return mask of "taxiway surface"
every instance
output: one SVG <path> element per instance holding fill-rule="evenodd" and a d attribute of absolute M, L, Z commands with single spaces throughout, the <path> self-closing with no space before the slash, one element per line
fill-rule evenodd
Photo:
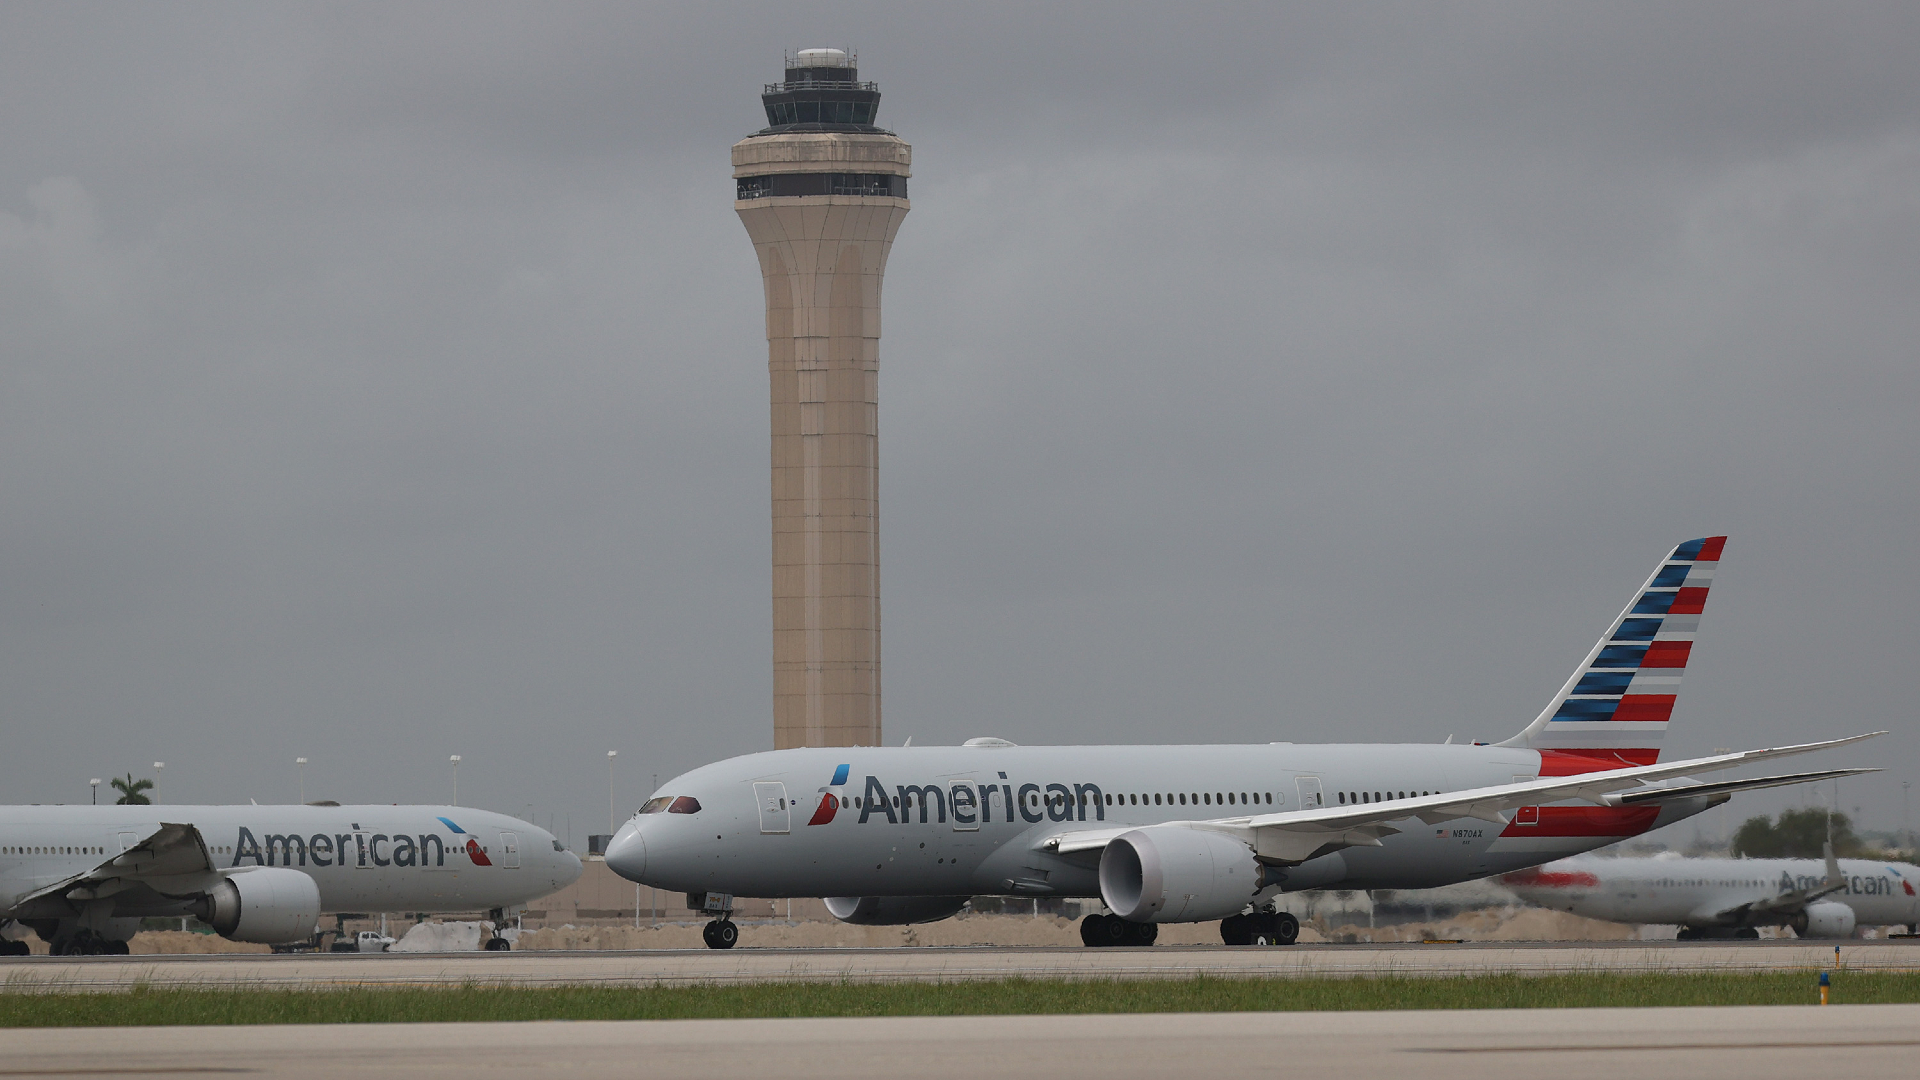
<path fill-rule="evenodd" d="M 1920 1037 L 1920 1005 L 1536 1010 L 804 1019 L 473 1024 L 313 1025 L 249 1028 L 35 1029 L 0 1031 L 0 1056 L 7 1076 L 240 1074 L 291 1080 L 345 1076 L 630 1077 L 634 1075 L 946 1080 L 1012 1075 L 1088 1080 L 1263 1075 L 1276 1069 L 1314 1076 L 1412 1076 L 1427 1080 L 1522 1080 L 1684 1075 L 1691 1080 L 1836 1075 L 1855 1080 L 1910 1076 Z"/>
<path fill-rule="evenodd" d="M 736 949 L 731 951 L 557 952 L 408 954 L 174 955 L 71 958 L 38 957 L 0 960 L 0 981 L 10 991 L 116 991 L 134 986 L 296 988 L 378 985 L 409 986 L 468 983 L 524 986 L 713 984 L 747 982 L 944 982 L 1018 977 L 1112 979 L 1214 977 L 1437 976 L 1495 973 L 1546 974 L 1601 972 L 1761 972 L 1830 969 L 1920 971 L 1920 942 L 1843 942 L 1837 963 L 1833 943 L 1790 941 L 1687 943 L 1648 942 L 1307 945 L 1282 948 L 1168 947 L 1091 949 L 1043 948 Z"/>

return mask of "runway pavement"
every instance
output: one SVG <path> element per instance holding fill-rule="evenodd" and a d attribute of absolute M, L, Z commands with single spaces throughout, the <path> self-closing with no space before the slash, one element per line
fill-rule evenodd
<path fill-rule="evenodd" d="M 1682 1075 L 1690 1080 L 1837 1075 L 1856 1080 L 1911 1076 L 1920 1036 L 1920 1005 L 1553 1010 L 802 1019 L 402 1025 L 313 1025 L 242 1028 L 29 1029 L 0 1031 L 0 1075 L 15 1077 L 93 1075 L 251 1075 L 270 1078 L 465 1076 L 489 1077 L 776 1076 L 783 1079 L 971 1080 L 1008 1075 L 1097 1080 L 1265 1075 L 1418 1077 L 1422 1080 L 1565 1080 Z"/>
<path fill-rule="evenodd" d="M 8 991 L 114 991 L 134 986 L 314 988 L 365 985 L 658 985 L 785 981 L 956 981 L 1007 978 L 1141 978 L 1413 975 L 1432 976 L 1486 973 L 1542 974 L 1596 972 L 1805 971 L 1836 967 L 1833 943 L 1764 941 L 1695 943 L 1642 942 L 1320 945 L 1279 948 L 1171 947 L 1090 949 L 1013 947 L 611 952 L 547 952 L 412 954 L 177 955 L 70 958 L 33 957 L 0 960 L 0 984 Z M 1842 942 L 1840 966 L 1855 970 L 1920 970 L 1920 942 Z"/>

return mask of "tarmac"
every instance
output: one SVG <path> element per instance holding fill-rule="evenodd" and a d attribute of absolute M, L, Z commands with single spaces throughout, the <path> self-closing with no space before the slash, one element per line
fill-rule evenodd
<path fill-rule="evenodd" d="M 19 1029 L 0 1031 L 0 1073 L 10 1077 L 97 1075 L 250 1075 L 270 1078 L 480 1076 L 504 1080 L 522 1077 L 743 1076 L 846 1080 L 968 1080 L 1005 1075 L 1094 1080 L 1286 1074 L 1309 1076 L 1412 1076 L 1427 1080 L 1618 1080 L 1623 1076 L 1684 1075 L 1690 1080 L 1836 1075 L 1856 1080 L 1913 1076 L 1914 1052 L 1920 1045 L 1920 1005 L 1373 1012 L 795 1019 L 475 1024 L 312 1025 L 240 1028 Z"/>
<path fill-rule="evenodd" d="M 1747 942 L 1327 944 L 1271 948 L 1196 946 L 1091 949 L 1046 947 L 673 950 L 626 952 L 545 952 L 402 954 L 194 954 L 71 958 L 31 957 L 0 960 L 0 986 L 9 992 L 121 991 L 137 985 L 213 988 L 309 988 L 478 984 L 518 986 L 638 986 L 775 982 L 948 982 L 1006 978 L 1169 979 L 1204 975 L 1227 978 L 1417 976 L 1513 973 L 1529 975 L 1605 972 L 1765 972 L 1829 970 L 1920 971 L 1920 942 L 1893 941 L 1824 943 L 1788 940 Z"/>

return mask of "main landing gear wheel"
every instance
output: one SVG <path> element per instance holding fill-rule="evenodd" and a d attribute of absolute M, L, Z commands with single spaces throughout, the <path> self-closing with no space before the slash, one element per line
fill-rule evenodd
<path fill-rule="evenodd" d="M 0 943 L 0 956 L 26 956 L 31 955 L 31 949 L 26 941 L 6 941 Z"/>
<path fill-rule="evenodd" d="M 90 931 L 82 930 L 64 941 L 56 941 L 50 949 L 51 955 L 70 956 L 82 956 L 112 954 L 116 943 L 108 941 Z"/>
<path fill-rule="evenodd" d="M 720 919 L 709 922 L 703 929 L 703 938 L 708 948 L 721 950 L 730 949 L 737 943 L 739 934 L 737 926 L 729 919 Z"/>
<path fill-rule="evenodd" d="M 1262 934 L 1256 936 L 1256 944 L 1288 946 L 1298 942 L 1299 923 L 1297 918 L 1288 912 L 1276 912 L 1265 916 L 1266 925 Z M 1258 940 L 1262 936 L 1266 940 Z"/>
<path fill-rule="evenodd" d="M 1080 935 L 1085 946 L 1092 947 L 1119 946 L 1133 944 L 1133 925 L 1115 915 L 1107 914 L 1093 914 L 1085 917 L 1080 924 Z"/>
<path fill-rule="evenodd" d="M 512 945 L 508 939 L 496 936 L 488 939 L 483 946 L 484 951 L 511 951 Z"/>
<path fill-rule="evenodd" d="M 1751 927 L 1745 927 L 1737 929 L 1732 936 L 1738 940 L 1756 940 L 1759 938 L 1758 929 Z"/>
<path fill-rule="evenodd" d="M 1230 916 L 1221 922 L 1221 932 L 1223 943 L 1230 946 L 1264 945 L 1291 945 L 1297 941 L 1299 929 L 1298 919 L 1287 912 L 1257 913 Z"/>
<path fill-rule="evenodd" d="M 1681 927 L 1676 934 L 1676 940 L 1681 941 L 1686 941 L 1699 940 L 1704 935 L 1698 930 L 1691 927 Z"/>

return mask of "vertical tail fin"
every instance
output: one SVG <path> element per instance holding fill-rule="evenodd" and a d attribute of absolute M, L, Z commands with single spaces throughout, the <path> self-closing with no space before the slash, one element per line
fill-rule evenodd
<path fill-rule="evenodd" d="M 1656 762 L 1715 571 L 1727 537 L 1698 538 L 1679 545 L 1660 565 L 1542 713 L 1522 732 L 1501 744 L 1605 760 L 1605 767 Z M 1543 771 L 1580 772 L 1574 763 L 1555 769 L 1552 762 L 1543 761 Z"/>

